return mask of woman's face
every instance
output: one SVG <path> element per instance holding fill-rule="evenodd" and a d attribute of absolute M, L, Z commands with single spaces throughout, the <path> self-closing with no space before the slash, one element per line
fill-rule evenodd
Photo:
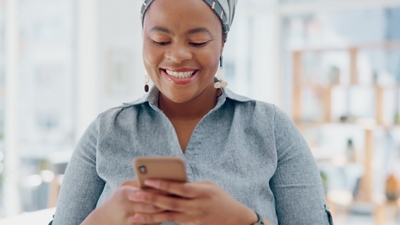
<path fill-rule="evenodd" d="M 143 56 L 145 68 L 148 74 L 163 95 L 173 102 L 180 103 L 188 102 L 198 97 L 207 92 L 215 91 L 213 86 L 214 82 L 213 78 L 219 66 L 219 59 L 222 53 L 223 46 L 221 22 L 217 16 L 203 0 L 155 0 L 151 5 L 145 15 L 143 35 L 144 40 L 143 47 Z"/>

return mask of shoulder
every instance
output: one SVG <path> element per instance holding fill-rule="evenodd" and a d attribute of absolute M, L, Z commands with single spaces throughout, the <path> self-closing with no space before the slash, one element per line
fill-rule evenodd
<path fill-rule="evenodd" d="M 274 121 L 277 115 L 280 117 L 285 115 L 285 113 L 275 105 L 267 102 L 256 100 L 237 94 L 228 89 L 225 89 L 226 98 L 230 101 L 232 105 L 234 105 L 236 111 L 245 115 L 251 116 L 255 119 L 263 121 L 265 120 Z"/>
<path fill-rule="evenodd" d="M 236 94 L 228 89 L 225 89 L 225 93 L 231 107 L 234 107 L 235 114 L 239 115 L 241 119 L 247 122 L 253 126 L 262 127 L 270 132 L 271 130 L 279 132 L 279 133 L 284 132 L 297 132 L 296 126 L 290 117 L 281 109 L 277 106 L 273 104 L 262 101 L 256 100 Z"/>
<path fill-rule="evenodd" d="M 131 120 L 137 117 L 140 113 L 145 112 L 150 113 L 156 110 L 158 101 L 159 91 L 154 85 L 149 92 L 145 94 L 140 98 L 132 102 L 127 103 L 123 103 L 122 105 L 112 108 L 98 115 L 98 120 L 100 123 L 105 122 L 114 122 L 120 119 L 124 120 L 125 119 Z"/>
<path fill-rule="evenodd" d="M 99 114 L 96 120 L 98 126 L 102 130 L 113 127 L 117 124 L 122 123 L 132 123 L 136 121 L 140 114 L 144 112 L 144 111 L 148 112 L 148 108 L 150 107 L 148 102 L 142 98 L 129 103 L 123 103 L 122 105 L 111 108 Z"/>

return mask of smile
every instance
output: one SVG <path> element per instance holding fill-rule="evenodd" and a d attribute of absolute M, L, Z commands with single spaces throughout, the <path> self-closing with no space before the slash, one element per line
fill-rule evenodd
<path fill-rule="evenodd" d="M 167 74 L 176 78 L 182 79 L 191 77 L 194 73 L 195 75 L 196 70 L 182 72 L 178 72 L 169 70 L 165 70 L 165 71 Z"/>
<path fill-rule="evenodd" d="M 198 75 L 200 70 L 195 69 L 191 68 L 173 70 L 165 68 L 166 69 L 161 69 L 161 73 L 164 78 L 170 82 L 171 82 L 177 85 L 186 85 L 191 83 L 196 80 L 197 75 Z"/>

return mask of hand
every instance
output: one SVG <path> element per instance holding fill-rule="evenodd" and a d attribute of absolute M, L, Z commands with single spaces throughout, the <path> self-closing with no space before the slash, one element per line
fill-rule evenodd
<path fill-rule="evenodd" d="M 149 204 L 162 209 L 162 211 L 149 214 L 137 212 L 132 219 L 134 221 L 146 223 L 175 222 L 184 225 L 222 225 L 226 224 L 233 225 L 237 224 L 244 225 L 249 225 L 257 222 L 257 216 L 251 209 L 239 202 L 232 197 L 224 190 L 215 184 L 211 182 L 179 183 L 162 180 L 146 180 L 145 184 L 157 190 L 166 192 L 179 197 L 173 197 L 162 194 L 143 191 L 139 191 L 132 195 L 132 200 L 138 203 Z"/>
<path fill-rule="evenodd" d="M 101 206 L 93 211 L 86 219 L 81 225 L 87 225 L 91 224 L 102 225 L 102 224 L 107 225 L 111 224 L 126 225 L 159 224 L 161 223 L 144 223 L 136 222 L 136 223 L 132 221 L 133 216 L 137 213 L 141 213 L 143 215 L 150 215 L 153 213 L 159 213 L 165 210 L 158 207 L 148 203 L 142 202 L 135 202 L 131 200 L 131 196 L 140 191 L 144 193 L 157 194 L 162 194 L 162 192 L 155 190 L 148 189 L 146 190 L 142 190 L 140 189 L 136 180 L 130 180 L 132 181 L 127 181 L 120 185 L 115 192 L 111 195 L 109 199 L 104 202 Z"/>

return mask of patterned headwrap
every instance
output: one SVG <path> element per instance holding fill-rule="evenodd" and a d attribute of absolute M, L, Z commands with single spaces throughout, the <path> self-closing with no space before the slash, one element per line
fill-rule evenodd
<path fill-rule="evenodd" d="M 224 33 L 226 34 L 229 32 L 231 24 L 232 24 L 235 12 L 237 1 L 238 0 L 202 0 L 209 5 L 212 10 L 213 10 L 220 20 L 222 24 L 222 28 Z M 144 20 L 144 16 L 147 10 L 150 5 L 154 0 L 144 0 L 141 10 L 141 13 L 142 25 Z"/>

